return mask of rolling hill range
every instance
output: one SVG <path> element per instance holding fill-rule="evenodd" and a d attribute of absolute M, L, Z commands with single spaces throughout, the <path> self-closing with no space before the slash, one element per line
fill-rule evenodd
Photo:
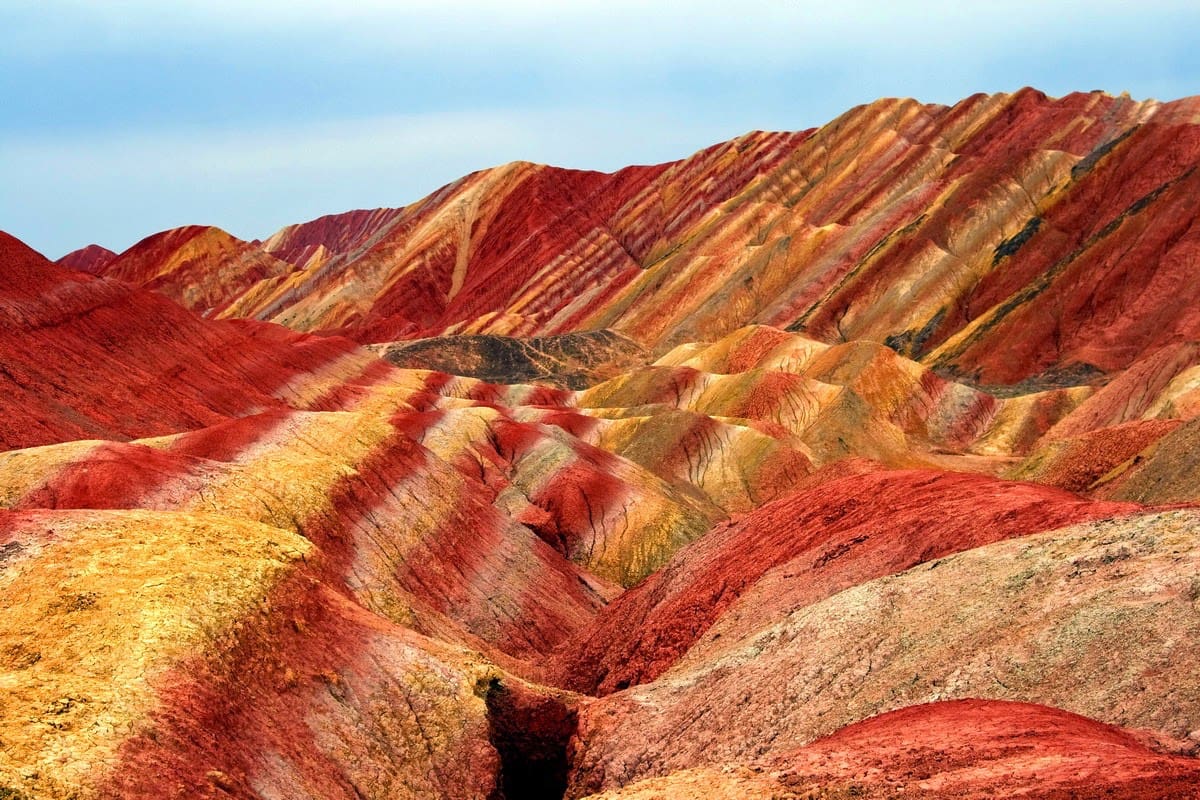
<path fill-rule="evenodd" d="M 1163 103 L 1090 93 L 1055 99 L 1028 89 L 941 106 L 882 99 L 808 132 L 748 134 L 668 164 L 595 173 L 518 162 L 469 175 L 408 206 L 323 216 L 251 242 L 200 224 L 154 234 L 119 255 L 93 244 L 53 263 L 6 233 L 0 242 L 0 800 L 120 798 L 989 798 L 1200 798 L 1200 98 Z"/>

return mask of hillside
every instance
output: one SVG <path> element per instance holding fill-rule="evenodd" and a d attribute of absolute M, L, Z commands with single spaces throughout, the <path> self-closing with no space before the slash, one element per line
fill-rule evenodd
<path fill-rule="evenodd" d="M 597 173 L 518 162 L 471 174 L 408 206 L 334 214 L 249 242 L 201 225 L 154 233 L 120 255 L 91 245 L 53 263 L 5 233 L 0 245 L 0 800 L 132 798 L 576 798 L 1200 798 L 1200 302 L 1199 98 L 1164 103 L 1091 93 L 1055 99 L 1029 89 L 942 106 L 882 99 L 808 132 L 749 134 L 670 163 Z"/>

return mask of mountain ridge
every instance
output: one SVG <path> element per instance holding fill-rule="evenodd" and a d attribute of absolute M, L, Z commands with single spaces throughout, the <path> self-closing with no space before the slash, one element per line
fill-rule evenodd
<path fill-rule="evenodd" d="M 602 173 L 518 162 L 470 174 L 407 206 L 327 215 L 249 242 L 207 225 L 155 233 L 120 254 L 87 247 L 55 263 L 0 233 L 0 797 L 10 800 L 190 797 L 489 800 L 595 798 L 1200 797 L 1200 580 L 1200 317 L 1195 310 L 1200 248 L 1200 97 L 1165 103 L 1083 92 L 1056 99 L 1030 89 L 942 106 L 883 98 L 807 132 L 751 132 L 677 161 Z"/>
<path fill-rule="evenodd" d="M 1125 96 L 1077 93 L 1054 99 L 1027 87 L 1011 94 L 974 95 L 950 107 L 889 98 L 855 107 L 825 126 L 792 134 L 753 132 L 674 162 L 601 173 L 517 162 L 470 174 L 405 207 L 330 215 L 283 228 L 262 242 L 259 250 L 290 253 L 296 270 L 260 269 L 225 291 L 215 314 L 273 320 L 298 329 L 378 342 L 460 333 L 530 336 L 609 328 L 660 354 L 681 341 L 713 339 L 751 322 L 805 331 L 827 342 L 848 336 L 884 342 L 954 378 L 990 387 L 1029 382 L 1046 387 L 1095 382 L 1165 344 L 1196 336 L 1200 321 L 1182 312 L 1194 298 L 1176 290 L 1195 239 L 1184 210 L 1196 182 L 1198 100 L 1134 101 Z M 1019 373 L 995 354 L 1015 324 L 1038 331 L 1020 338 L 1030 350 Z M 1127 318 L 1167 323 L 1137 323 L 1117 347 L 1083 321 L 1090 317 L 1110 327 Z M 920 289 L 937 281 L 947 299 L 935 307 Z M 1135 240 L 1144 252 L 1131 261 L 1115 255 Z M 1131 279 L 1147 284 L 1146 299 L 1128 294 Z M 1096 196 L 1103 186 L 1123 187 L 1101 203 Z M 965 246 L 978 255 L 965 264 L 954 254 Z M 863 135 L 875 145 L 858 151 Z M 677 308 L 664 323 L 662 308 Z M 489 233 L 492 218 L 506 221 Z"/>

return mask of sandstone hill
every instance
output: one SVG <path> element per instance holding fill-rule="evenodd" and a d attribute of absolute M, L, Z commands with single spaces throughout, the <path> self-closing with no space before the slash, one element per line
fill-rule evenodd
<path fill-rule="evenodd" d="M 1164 103 L 1089 93 L 1055 99 L 1028 89 L 940 106 L 890 98 L 854 109 L 815 131 L 748 134 L 675 162 L 602 174 L 518 162 L 469 175 L 408 206 L 331 215 L 250 242 L 199 224 L 152 235 L 120 255 L 93 244 L 54 262 L 0 233 L 0 800 L 124 798 L 481 798 L 1200 798 L 1200 106 L 1197 97 Z"/>

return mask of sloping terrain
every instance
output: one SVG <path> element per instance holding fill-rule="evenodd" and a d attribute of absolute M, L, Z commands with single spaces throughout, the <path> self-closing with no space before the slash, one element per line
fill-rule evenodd
<path fill-rule="evenodd" d="M 1115 517 L 1139 509 L 1135 504 L 1088 503 L 1065 493 L 968 474 L 882 470 L 828 480 L 768 504 L 718 529 L 677 554 L 671 563 L 606 608 L 585 634 L 585 640 L 562 650 L 564 684 L 581 692 L 606 694 L 652 680 L 665 672 L 703 637 L 710 640 L 752 627 L 763 619 L 776 619 L 865 581 L 1001 539 L 1020 536 L 1082 520 Z"/>
<path fill-rule="evenodd" d="M 58 267 L 10 236 L 0 233 L 0 425 L 0 444 L 7 448 L 94 437 L 119 439 L 195 428 L 245 414 L 293 405 L 301 406 L 318 401 L 331 377 L 348 380 L 373 361 L 349 341 L 300 335 L 252 322 L 206 323 L 158 294 Z"/>
<path fill-rule="evenodd" d="M 156 233 L 119 255 L 91 245 L 52 263 L 7 234 L 0 235 L 0 800 L 132 798 L 531 798 L 1200 798 L 1200 337 L 1195 276 L 1200 102 L 1022 91 L 943 106 L 880 99 L 811 132 L 748 134 L 673 163 L 600 173 L 515 163 L 472 174 L 406 207 L 334 213 L 249 243 L 202 225 Z"/>
<path fill-rule="evenodd" d="M 95 275 L 100 274 L 106 265 L 116 258 L 117 254 L 99 245 L 92 244 L 71 252 L 56 261 L 58 265 Z"/>
<path fill-rule="evenodd" d="M 188 226 L 147 237 L 104 265 L 99 274 L 156 290 L 186 307 L 209 315 L 221 309 L 245 290 L 261 281 L 292 272 L 293 266 L 264 252 L 256 245 L 241 241 L 216 227 Z"/>
<path fill-rule="evenodd" d="M 1178 512 L 1106 521 L 986 545 L 887 577 L 867 581 L 819 602 L 778 615 L 766 615 L 744 629 L 710 634 L 657 682 L 590 703 L 579 725 L 571 797 L 684 768 L 778 754 L 878 713 L 918 703 L 963 698 L 1014 700 L 1052 705 L 1114 725 L 1151 730 L 1182 739 L 1190 735 L 1200 710 L 1200 692 L 1190 678 L 1198 655 L 1195 573 L 1200 566 L 1195 512 Z"/>
<path fill-rule="evenodd" d="M 787 754 L 749 764 L 693 768 L 590 797 L 596 800 L 648 800 L 673 797 L 739 798 L 768 797 L 778 800 L 821 800 L 837 798 L 968 798 L 978 800 L 1014 796 L 1037 798 L 1121 797 L 1128 800 L 1191 796 L 1197 786 L 1197 761 L 1157 753 L 1125 732 L 1073 714 L 1031 704 L 998 701 L 964 700 L 912 706 L 858 723 Z"/>
<path fill-rule="evenodd" d="M 1025 88 L 1012 94 L 975 95 L 949 108 L 890 98 L 853 109 L 820 129 L 792 135 L 753 133 L 671 164 L 599 174 L 517 163 L 471 175 L 406 208 L 350 212 L 283 229 L 260 245 L 261 254 L 293 264 L 290 272 L 220 255 L 230 245 L 219 237 L 196 243 L 238 276 L 224 291 L 240 295 L 222 314 L 276 321 L 301 330 L 336 331 L 370 343 L 461 332 L 532 336 L 611 328 L 657 353 L 688 341 L 713 340 L 751 322 L 802 331 L 824 341 L 868 340 L 887 344 L 943 373 L 988 385 L 1022 384 L 1028 389 L 1094 383 L 1164 346 L 1196 338 L 1198 322 L 1191 270 L 1197 247 L 1194 208 L 1200 153 L 1200 104 L 1193 98 L 1167 103 L 1083 93 L 1055 99 Z M 171 281 L 143 268 L 134 281 Z M 183 229 L 160 235 L 172 241 L 192 234 Z"/>
<path fill-rule="evenodd" d="M 490 675 L 472 654 L 444 646 L 367 614 L 305 573 L 313 545 L 294 534 L 221 516 L 147 512 L 32 512 L 0 516 L 0 540 L 5 548 L 4 592 L 26 598 L 19 606 L 7 608 L 1 623 L 6 675 L 20 679 L 5 684 L 1 773 L 23 788 L 5 787 L 10 797 L 136 796 L 141 797 L 275 794 L 353 797 L 360 791 L 395 797 L 479 797 L 499 762 L 488 742 L 484 702 L 476 687 Z M 42 634 L 35 643 L 24 637 L 31 626 Z M 181 560 L 187 570 L 164 568 Z"/>

